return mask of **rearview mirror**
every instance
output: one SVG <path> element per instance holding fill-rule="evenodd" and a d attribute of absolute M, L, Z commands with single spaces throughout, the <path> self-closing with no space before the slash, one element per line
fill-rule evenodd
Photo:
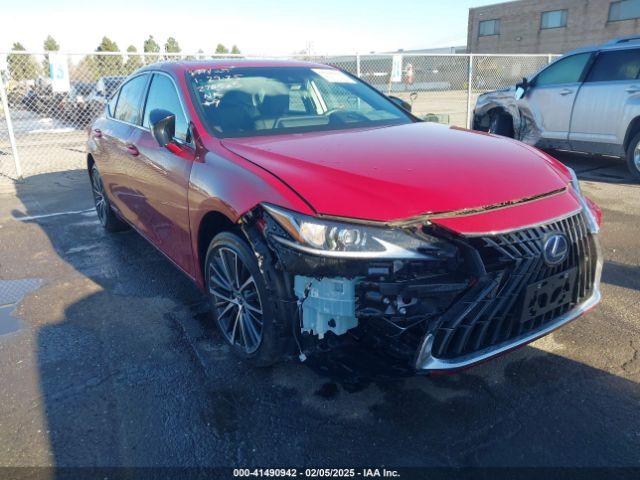
<path fill-rule="evenodd" d="M 149 119 L 153 136 L 161 147 L 165 147 L 171 143 L 175 135 L 175 115 L 167 110 L 159 109 L 155 109 L 150 112 Z"/>
<path fill-rule="evenodd" d="M 394 103 L 401 108 L 409 112 L 413 111 L 412 110 L 412 105 L 398 97 L 394 96 L 389 96 L 388 98 Z"/>
<path fill-rule="evenodd" d="M 516 89 L 515 96 L 516 100 L 519 100 L 523 98 L 527 91 L 530 85 L 528 80 L 525 76 L 525 78 L 523 78 L 521 82 L 516 85 Z"/>

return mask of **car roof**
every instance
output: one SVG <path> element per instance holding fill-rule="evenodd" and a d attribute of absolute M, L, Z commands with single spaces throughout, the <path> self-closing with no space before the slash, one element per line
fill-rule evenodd
<path fill-rule="evenodd" d="M 251 59 L 239 58 L 225 58 L 223 59 L 188 61 L 169 61 L 161 62 L 145 66 L 138 70 L 138 72 L 151 71 L 163 71 L 172 73 L 176 75 L 184 74 L 185 72 L 204 69 L 233 68 L 249 67 L 262 68 L 285 67 L 329 68 L 334 68 L 324 64 L 303 61 L 289 60 Z"/>
<path fill-rule="evenodd" d="M 584 53 L 602 51 L 606 51 L 640 47 L 640 35 L 632 35 L 615 38 L 601 45 L 595 45 L 582 47 L 568 52 L 563 55 L 563 57 L 580 53 Z"/>

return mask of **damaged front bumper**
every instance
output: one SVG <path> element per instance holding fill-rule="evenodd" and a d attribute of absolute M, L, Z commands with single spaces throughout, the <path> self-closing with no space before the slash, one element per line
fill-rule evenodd
<path fill-rule="evenodd" d="M 571 299 L 569 303 L 556 302 L 555 309 L 548 310 L 542 314 L 549 319 L 538 326 L 509 340 L 453 358 L 439 358 L 435 350 L 436 334 L 431 332 L 425 335 L 421 342 L 415 358 L 415 367 L 417 371 L 432 372 L 451 372 L 465 369 L 530 343 L 556 330 L 594 308 L 601 300 L 600 286 L 603 264 L 603 259 L 597 233 L 589 228 L 588 223 L 582 212 L 574 216 L 552 223 L 546 230 L 552 232 L 560 231 L 568 232 L 572 243 L 572 251 L 568 257 L 576 256 L 577 262 L 569 262 L 553 268 L 555 275 L 547 276 L 542 281 L 526 287 L 538 286 L 555 277 L 562 276 L 568 267 L 578 269 L 572 283 Z M 525 234 L 530 236 L 532 232 L 521 231 L 508 234 L 509 235 Z M 535 229 L 545 230 L 546 226 L 539 226 Z M 526 296 L 524 308 L 528 308 Z M 546 276 L 538 274 L 538 278 Z M 520 321 L 526 316 L 522 314 Z M 531 314 L 526 318 L 530 320 Z"/>
<path fill-rule="evenodd" d="M 439 372 L 450 373 L 469 368 L 528 344 L 556 330 L 594 308 L 601 301 L 601 293 L 599 289 L 595 289 L 592 295 L 586 301 L 560 317 L 544 328 L 502 345 L 495 346 L 460 357 L 453 359 L 441 359 L 432 355 L 434 334 L 427 334 L 423 339 L 416 356 L 415 367 L 416 371 L 430 372 L 434 373 Z"/>
<path fill-rule="evenodd" d="M 296 333 L 322 341 L 357 332 L 359 338 L 371 339 L 375 348 L 383 349 L 396 359 L 402 359 L 407 367 L 421 373 L 454 371 L 466 368 L 536 340 L 567 323 L 594 307 L 600 300 L 600 281 L 602 262 L 596 231 L 591 228 L 585 211 L 520 230 L 467 238 L 430 224 L 418 227 L 430 235 L 440 237 L 448 247 L 422 258 L 345 258 L 317 255 L 296 247 L 289 241 L 280 241 L 287 235 L 267 213 L 262 216 L 262 234 L 282 271 L 292 277 L 293 297 L 298 306 L 299 324 Z M 570 253 L 560 265 L 548 266 L 542 260 L 542 242 L 550 232 L 560 232 L 570 241 Z"/>

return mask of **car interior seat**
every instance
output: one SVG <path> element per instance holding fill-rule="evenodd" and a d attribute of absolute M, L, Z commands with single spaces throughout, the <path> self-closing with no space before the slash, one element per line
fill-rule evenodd
<path fill-rule="evenodd" d="M 221 99 L 217 107 L 213 107 L 214 111 L 209 113 L 214 125 L 218 125 L 222 131 L 250 131 L 254 129 L 256 119 L 260 116 L 260 112 L 255 105 L 252 97 L 249 93 L 238 90 L 229 90 Z"/>

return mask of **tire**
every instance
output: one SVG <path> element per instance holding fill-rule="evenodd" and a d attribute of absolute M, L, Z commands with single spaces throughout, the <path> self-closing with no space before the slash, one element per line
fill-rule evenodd
<path fill-rule="evenodd" d="M 501 111 L 492 112 L 490 116 L 490 120 L 489 133 L 506 137 L 510 138 L 514 138 L 514 134 L 513 123 L 512 117 L 508 114 Z"/>
<path fill-rule="evenodd" d="M 635 180 L 640 181 L 640 133 L 637 133 L 632 139 L 628 147 L 626 156 L 628 169 Z"/>
<path fill-rule="evenodd" d="M 129 226 L 118 217 L 112 209 L 107 195 L 105 191 L 101 176 L 96 166 L 93 164 L 90 174 L 94 203 L 99 220 L 105 230 L 109 232 L 116 232 L 126 230 Z"/>
<path fill-rule="evenodd" d="M 285 343 L 283 339 L 291 336 L 285 328 L 287 322 L 283 322 L 275 306 L 276 302 L 267 286 L 264 276 L 258 264 L 255 253 L 245 239 L 233 232 L 224 232 L 217 235 L 211 242 L 207 251 L 204 270 L 206 286 L 216 324 L 223 337 L 237 355 L 258 367 L 270 366 L 278 361 L 285 352 Z"/>

